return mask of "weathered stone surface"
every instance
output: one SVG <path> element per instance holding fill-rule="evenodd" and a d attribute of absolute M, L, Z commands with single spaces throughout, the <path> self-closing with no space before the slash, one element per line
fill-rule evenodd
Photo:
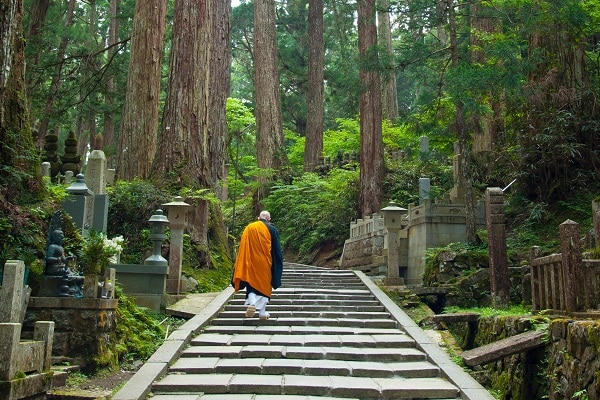
<path fill-rule="evenodd" d="M 502 358 L 538 347 L 544 346 L 548 333 L 544 330 L 537 331 L 529 331 L 470 350 L 463 352 L 461 356 L 466 365 L 471 366 L 489 363 L 498 359 Z"/>

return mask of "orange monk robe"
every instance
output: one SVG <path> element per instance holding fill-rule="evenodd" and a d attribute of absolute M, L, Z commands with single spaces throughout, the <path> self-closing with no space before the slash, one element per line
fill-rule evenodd
<path fill-rule="evenodd" d="M 267 297 L 271 297 L 272 291 L 271 281 L 272 279 L 272 273 L 271 234 L 266 224 L 261 221 L 257 221 L 250 224 L 245 228 L 240 241 L 240 245 L 234 268 L 233 283 L 235 291 L 239 291 L 241 281 L 245 281 L 252 287 Z"/>

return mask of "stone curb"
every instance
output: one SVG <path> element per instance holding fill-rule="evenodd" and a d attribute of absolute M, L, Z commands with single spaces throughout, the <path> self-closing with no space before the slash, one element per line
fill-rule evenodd
<path fill-rule="evenodd" d="M 234 291 L 232 287 L 228 287 L 218 295 L 198 314 L 185 323 L 169 337 L 165 341 L 142 367 L 127 382 L 112 398 L 114 400 L 143 400 L 150 393 L 153 382 L 166 374 L 168 370 L 168 366 L 173 363 L 194 335 L 195 335 L 220 311 L 233 295 Z"/>
<path fill-rule="evenodd" d="M 446 352 L 441 349 L 418 325 L 373 282 L 362 271 L 354 271 L 356 274 L 378 299 L 390 313 L 393 318 L 397 320 L 409 336 L 415 340 L 417 348 L 428 354 L 431 361 L 440 368 L 442 376 L 461 389 L 461 398 L 464 400 L 492 400 L 496 399 L 487 390 L 465 371 L 450 359 Z"/>

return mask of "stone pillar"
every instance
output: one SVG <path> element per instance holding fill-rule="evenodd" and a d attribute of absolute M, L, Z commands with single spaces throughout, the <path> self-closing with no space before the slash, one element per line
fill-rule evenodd
<path fill-rule="evenodd" d="M 460 166 L 462 157 L 460 154 L 456 154 L 453 158 L 453 169 L 454 185 L 451 190 L 450 197 L 452 203 L 457 203 L 464 204 L 465 200 L 465 187 L 464 178 L 462 175 Z"/>
<path fill-rule="evenodd" d="M 384 226 L 387 232 L 385 239 L 384 247 L 387 247 L 388 253 L 388 267 L 387 276 L 384 280 L 384 284 L 387 286 L 394 286 L 403 285 L 404 282 L 399 273 L 400 259 L 400 250 L 398 244 L 398 234 L 402 227 L 402 220 L 408 209 L 406 209 L 399 207 L 394 202 L 390 202 L 389 205 L 381 210 L 384 217 Z"/>
<path fill-rule="evenodd" d="M 430 199 L 430 179 L 428 178 L 419 178 L 419 204 L 423 204 L 425 201 Z"/>
<path fill-rule="evenodd" d="M 500 188 L 495 187 L 486 189 L 486 219 L 488 234 L 488 247 L 490 262 L 490 270 L 492 301 L 493 306 L 497 308 L 508 308 L 510 301 L 509 280 L 505 225 L 504 206 L 503 193 Z"/>
<path fill-rule="evenodd" d="M 167 209 L 167 214 L 169 219 L 170 233 L 169 270 L 167 279 L 166 288 L 167 293 L 172 294 L 179 294 L 184 286 L 181 276 L 183 245 L 183 233 L 187 223 L 187 212 L 191 205 L 184 203 L 182 197 L 178 196 L 172 202 L 163 204 Z"/>
<path fill-rule="evenodd" d="M 566 311 L 571 312 L 578 311 L 580 307 L 577 305 L 578 291 L 579 286 L 584 284 L 581 268 L 581 249 L 579 239 L 579 224 L 571 220 L 567 220 L 559 226 L 560 238 L 560 246 L 562 258 L 562 273 L 564 282 L 565 300 Z"/>
<path fill-rule="evenodd" d="M 423 136 L 421 137 L 420 138 L 420 153 L 421 159 L 422 159 L 426 158 L 429 154 L 429 140 L 427 136 Z"/>
<path fill-rule="evenodd" d="M 592 209 L 593 219 L 594 231 L 595 243 L 596 247 L 600 247 L 600 200 L 594 200 L 592 203 Z"/>
<path fill-rule="evenodd" d="M 0 323 L 21 323 L 24 312 L 24 298 L 23 300 L 24 290 L 23 279 L 25 268 L 24 262 L 20 260 L 8 260 L 4 266 L 2 285 L 0 288 Z"/>

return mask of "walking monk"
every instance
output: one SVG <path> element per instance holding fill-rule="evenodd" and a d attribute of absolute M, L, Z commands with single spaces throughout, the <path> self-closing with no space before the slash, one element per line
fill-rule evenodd
<path fill-rule="evenodd" d="M 239 249 L 234 268 L 232 283 L 236 292 L 242 289 L 246 288 L 246 297 L 245 306 L 247 304 L 246 317 L 253 317 L 258 310 L 260 320 L 268 319 L 270 315 L 266 311 L 266 306 L 272 294 L 272 290 L 281 286 L 281 279 L 283 267 L 283 256 L 278 231 L 270 222 L 271 218 L 269 211 L 262 211 L 257 220 L 246 227 L 241 237 Z"/>

